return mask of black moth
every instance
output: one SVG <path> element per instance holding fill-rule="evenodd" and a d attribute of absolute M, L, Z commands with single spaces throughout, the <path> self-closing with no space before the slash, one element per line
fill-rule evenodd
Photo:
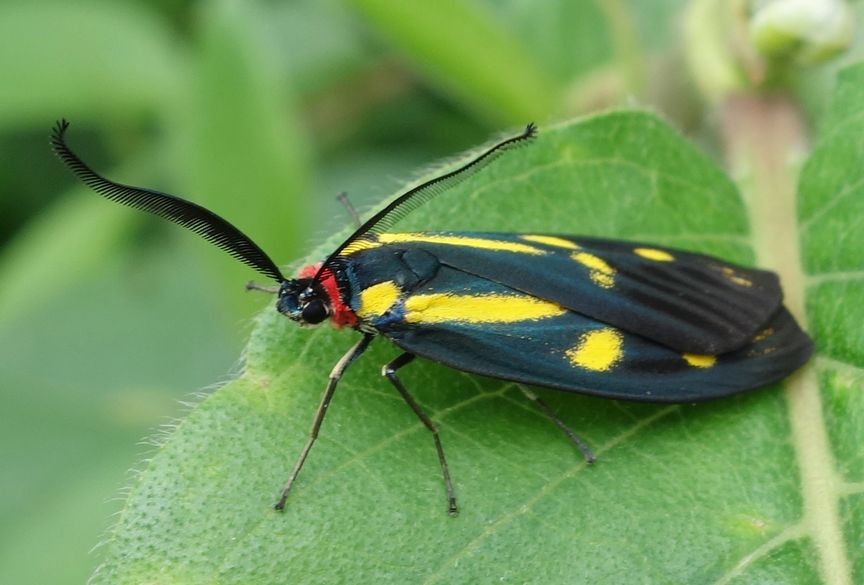
<path fill-rule="evenodd" d="M 387 230 L 400 218 L 453 183 L 478 171 L 507 150 L 531 141 L 537 131 L 532 123 L 520 134 L 497 143 L 465 165 L 407 191 L 359 227 L 321 263 L 302 269 L 296 278 L 288 278 L 254 242 L 227 221 L 201 206 L 162 192 L 115 183 L 94 172 L 65 144 L 66 120 L 54 127 L 50 144 L 64 163 L 87 185 L 110 200 L 159 215 L 198 234 L 278 284 L 276 310 L 306 326 L 329 320 L 337 326 L 354 328 L 362 338 L 334 365 L 307 441 L 275 507 L 281 509 L 316 438 L 340 377 L 377 335 L 383 335 L 405 351 L 381 371 L 432 434 L 440 462 L 451 515 L 457 512 L 456 500 L 437 428 L 398 378 L 397 371 L 419 356 L 462 370 L 501 379 L 617 399 L 662 402 L 695 402 L 729 395 L 779 381 L 807 361 L 813 345 L 784 306 L 777 276 L 770 272 L 734 265 L 713 257 L 648 244 L 555 234 L 448 232 L 393 233 Z M 589 463 L 594 460 L 590 450 L 535 394 L 524 391 L 580 449 Z"/>

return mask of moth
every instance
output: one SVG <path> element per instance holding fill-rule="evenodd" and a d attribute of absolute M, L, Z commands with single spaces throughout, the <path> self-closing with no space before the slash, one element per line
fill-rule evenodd
<path fill-rule="evenodd" d="M 736 265 L 715 257 L 645 243 L 544 233 L 430 232 L 399 233 L 390 230 L 399 219 L 457 181 L 479 171 L 511 149 L 530 143 L 537 131 L 532 123 L 521 133 L 498 142 L 462 166 L 408 190 L 360 225 L 321 262 L 301 269 L 296 277 L 286 277 L 272 259 L 239 229 L 210 210 L 170 194 L 111 181 L 93 171 L 65 143 L 68 122 L 60 120 L 51 134 L 52 149 L 80 180 L 105 198 L 157 215 L 193 231 L 276 283 L 276 310 L 304 326 L 325 322 L 358 332 L 359 339 L 333 367 L 308 438 L 274 508 L 281 510 L 314 443 L 341 377 L 377 336 L 386 338 L 404 351 L 381 371 L 430 432 L 437 452 L 451 515 L 458 513 L 456 498 L 438 428 L 400 380 L 398 371 L 419 356 L 462 371 L 522 383 L 614 399 L 675 403 L 688 403 L 727 396 L 779 381 L 808 361 L 813 345 L 785 307 L 778 277 L 772 272 Z M 525 394 L 566 433 L 591 463 L 595 458 L 588 447 L 533 392 Z"/>

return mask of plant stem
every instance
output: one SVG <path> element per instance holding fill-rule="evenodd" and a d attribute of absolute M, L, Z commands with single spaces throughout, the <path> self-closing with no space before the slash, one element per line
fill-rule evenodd
<path fill-rule="evenodd" d="M 806 145 L 806 135 L 799 110 L 787 95 L 731 95 L 723 105 L 724 140 L 729 166 L 743 193 L 748 211 L 752 236 L 758 263 L 776 269 L 784 286 L 786 305 L 806 329 L 804 272 L 801 261 L 796 202 L 797 171 Z M 839 502 L 843 495 L 826 428 L 817 376 L 813 368 L 806 366 L 785 383 L 793 443 L 799 468 L 803 503 L 803 518 L 807 534 L 812 538 L 819 557 L 819 566 L 823 582 L 835 585 L 852 585 L 852 574 L 843 533 Z"/>

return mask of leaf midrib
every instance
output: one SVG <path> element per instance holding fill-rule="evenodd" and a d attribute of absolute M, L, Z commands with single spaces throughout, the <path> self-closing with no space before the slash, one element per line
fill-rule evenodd
<path fill-rule="evenodd" d="M 778 127 L 776 115 L 782 120 L 783 112 L 765 112 L 763 103 L 755 113 L 745 114 L 748 127 L 738 146 L 751 165 L 752 176 L 739 181 L 744 197 L 757 261 L 760 265 L 771 266 L 779 273 L 786 295 L 786 304 L 804 329 L 808 328 L 805 307 L 806 288 L 811 278 L 803 268 L 800 245 L 802 227 L 798 221 L 797 197 L 798 169 L 788 161 L 795 160 L 794 149 L 804 142 L 803 131 L 795 137 L 801 140 L 789 141 L 787 133 L 795 134 L 800 128 Z M 852 585 L 852 573 L 843 532 L 838 502 L 844 494 L 842 478 L 838 474 L 829 440 L 815 367 L 812 362 L 787 380 L 785 393 L 788 405 L 792 441 L 799 470 L 802 495 L 803 531 L 792 530 L 794 535 L 812 537 L 819 559 L 819 568 L 823 581 L 835 585 Z M 756 155 L 744 145 L 748 140 L 747 136 L 762 136 L 760 153 Z M 777 547 L 790 539 L 776 538 L 772 541 Z M 762 553 L 760 557 L 770 551 L 766 546 Z"/>

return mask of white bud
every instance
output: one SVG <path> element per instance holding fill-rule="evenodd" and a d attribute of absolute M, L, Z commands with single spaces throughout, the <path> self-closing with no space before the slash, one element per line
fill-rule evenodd
<path fill-rule="evenodd" d="M 766 58 L 788 60 L 803 64 L 814 64 L 827 60 L 846 49 L 852 43 L 854 31 L 854 17 L 851 7 L 843 0 L 773 0 L 756 10 L 750 25 L 751 38 L 756 49 Z"/>

